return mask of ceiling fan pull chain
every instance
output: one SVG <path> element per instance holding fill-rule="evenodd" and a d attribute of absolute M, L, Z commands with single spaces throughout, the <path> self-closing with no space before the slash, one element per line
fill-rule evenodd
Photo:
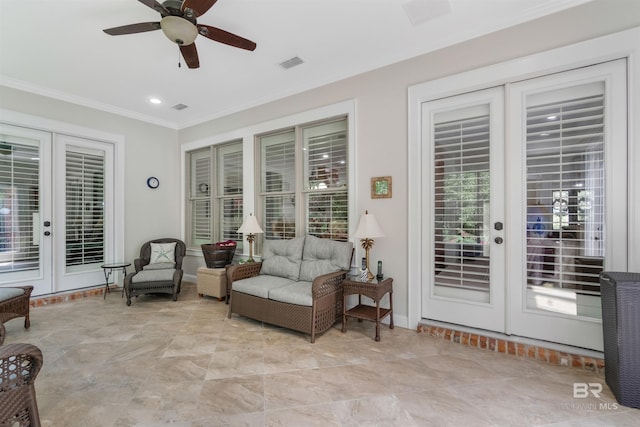
<path fill-rule="evenodd" d="M 179 50 L 178 53 L 178 68 L 181 68 L 181 54 Z"/>

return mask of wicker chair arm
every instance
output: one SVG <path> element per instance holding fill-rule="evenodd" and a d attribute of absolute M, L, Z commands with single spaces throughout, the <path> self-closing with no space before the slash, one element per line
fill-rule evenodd
<path fill-rule="evenodd" d="M 148 264 L 149 264 L 149 260 L 144 258 L 138 258 L 134 260 L 134 264 L 136 272 L 138 272 L 142 271 L 144 266 Z"/>
<path fill-rule="evenodd" d="M 7 391 L 21 385 L 33 384 L 33 383 L 43 364 L 43 358 L 41 350 L 34 345 L 23 343 L 16 343 L 12 344 L 7 344 L 0 347 L 0 364 L 2 368 L 0 376 L 2 380 L 0 384 L 0 393 Z M 21 366 L 21 369 L 17 370 L 9 369 L 9 365 Z"/>
<path fill-rule="evenodd" d="M 6 336 L 6 330 L 3 323 L 1 321 L 0 324 L 0 345 L 2 345 Z"/>
<path fill-rule="evenodd" d="M 261 262 L 255 262 L 253 263 L 237 264 L 233 265 L 227 269 L 227 280 L 230 286 L 233 281 L 235 281 L 247 278 L 254 277 L 259 275 L 262 264 Z"/>
<path fill-rule="evenodd" d="M 319 276 L 314 279 L 312 283 L 312 296 L 314 301 L 327 295 L 333 294 L 341 289 L 343 281 L 346 277 L 347 271 L 339 271 Z"/>

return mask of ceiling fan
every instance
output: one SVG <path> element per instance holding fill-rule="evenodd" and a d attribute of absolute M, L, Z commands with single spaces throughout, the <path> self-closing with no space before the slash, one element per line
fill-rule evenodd
<path fill-rule="evenodd" d="M 199 68 L 199 63 L 198 55 L 194 41 L 198 34 L 215 41 L 235 47 L 252 51 L 256 49 L 256 43 L 221 29 L 197 23 L 197 18 L 204 15 L 218 0 L 167 0 L 161 4 L 154 0 L 137 0 L 145 5 L 159 12 L 162 18 L 160 22 L 144 22 L 106 29 L 102 30 L 109 35 L 123 35 L 157 30 L 161 29 L 170 40 L 178 45 L 181 53 L 189 68 Z"/>

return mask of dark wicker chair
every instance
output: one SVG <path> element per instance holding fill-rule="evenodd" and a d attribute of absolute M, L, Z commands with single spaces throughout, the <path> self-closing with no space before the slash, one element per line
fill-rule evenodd
<path fill-rule="evenodd" d="M 21 317 L 25 317 L 24 326 L 26 328 L 30 328 L 30 322 L 29 314 L 30 306 L 30 297 L 33 290 L 33 286 L 19 286 L 15 287 L 10 287 L 0 288 L 0 322 L 4 323 L 9 320 L 14 318 Z"/>
<path fill-rule="evenodd" d="M 175 302 L 181 287 L 181 281 L 183 276 L 182 263 L 184 257 L 186 253 L 186 244 L 180 240 L 172 238 L 162 238 L 153 240 L 145 243 L 141 248 L 140 253 L 140 257 L 134 260 L 134 264 L 136 272 L 129 274 L 125 277 L 125 283 L 124 288 L 127 298 L 126 305 L 131 305 L 131 297 L 143 294 L 153 294 L 158 293 L 171 294 Z M 174 255 L 175 259 L 173 265 L 167 265 L 168 268 L 156 269 L 150 269 L 151 251 L 151 243 L 172 243 L 176 242 Z"/>
<path fill-rule="evenodd" d="M 30 344 L 17 343 L 0 346 L 0 426 L 37 427 L 41 425 L 37 406 L 34 382 L 43 364 L 43 357 L 39 348 Z"/>

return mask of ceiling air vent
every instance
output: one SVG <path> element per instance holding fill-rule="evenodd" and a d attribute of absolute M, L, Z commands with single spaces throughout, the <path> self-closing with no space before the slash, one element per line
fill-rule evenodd
<path fill-rule="evenodd" d="M 171 108 L 179 111 L 184 109 L 188 108 L 188 106 L 180 103 L 173 106 Z"/>
<path fill-rule="evenodd" d="M 304 62 L 300 57 L 296 56 L 280 63 L 279 65 L 283 68 L 285 69 L 289 69 L 302 64 Z"/>

